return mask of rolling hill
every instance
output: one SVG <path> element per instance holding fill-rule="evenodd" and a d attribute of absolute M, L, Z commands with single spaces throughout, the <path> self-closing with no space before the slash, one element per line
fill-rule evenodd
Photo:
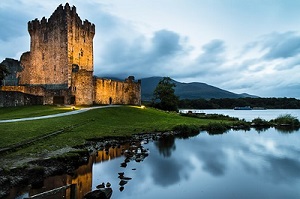
<path fill-rule="evenodd" d="M 176 85 L 175 90 L 175 94 L 181 98 L 179 99 L 197 99 L 201 98 L 206 99 L 217 98 L 215 99 L 226 98 L 235 98 L 252 97 L 256 97 L 258 96 L 253 96 L 246 93 L 240 94 L 238 94 L 221 89 L 207 84 L 198 82 L 186 83 L 176 82 L 178 81 L 173 80 Z M 151 100 L 153 96 L 153 92 L 155 89 L 158 83 L 162 78 L 163 77 L 148 77 L 150 78 L 145 78 L 141 79 L 142 81 L 142 99 L 143 101 L 147 101 Z"/>

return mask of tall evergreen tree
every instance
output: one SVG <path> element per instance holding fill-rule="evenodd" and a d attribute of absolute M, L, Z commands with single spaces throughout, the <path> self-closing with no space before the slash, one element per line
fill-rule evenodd
<path fill-rule="evenodd" d="M 164 78 L 160 80 L 157 86 L 154 91 L 153 96 L 154 94 L 153 102 L 157 108 L 164 110 L 171 111 L 176 111 L 178 110 L 178 106 L 179 98 L 175 95 L 175 91 L 174 87 L 176 87 L 175 83 L 174 83 L 170 77 L 162 77 Z"/>

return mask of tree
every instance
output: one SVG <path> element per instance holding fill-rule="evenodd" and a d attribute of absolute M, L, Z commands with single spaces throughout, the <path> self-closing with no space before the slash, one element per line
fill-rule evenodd
<path fill-rule="evenodd" d="M 7 68 L 6 65 L 5 65 L 1 63 L 0 64 L 0 87 L 2 85 L 2 81 L 5 77 L 6 76 L 9 74 L 10 74 L 10 73 Z"/>
<path fill-rule="evenodd" d="M 155 107 L 159 108 L 163 110 L 172 111 L 177 111 L 178 109 L 178 105 L 179 99 L 175 94 L 174 86 L 175 88 L 176 86 L 175 84 L 170 77 L 162 77 L 164 78 L 160 80 L 157 86 L 154 91 L 153 96 L 154 94 L 153 102 L 155 106 Z"/>

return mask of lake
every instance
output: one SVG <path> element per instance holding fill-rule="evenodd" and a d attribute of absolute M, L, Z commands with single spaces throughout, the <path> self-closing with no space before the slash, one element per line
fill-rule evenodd
<path fill-rule="evenodd" d="M 247 121 L 251 121 L 254 119 L 259 117 L 263 119 L 268 120 L 274 119 L 279 116 L 289 114 L 296 117 L 300 120 L 300 110 L 298 109 L 276 109 L 256 110 L 243 110 L 223 109 L 180 109 L 180 112 L 186 113 L 190 111 L 198 113 L 213 114 L 220 114 L 227 115 L 231 117 L 236 117 L 240 119 L 244 119 Z"/>
<path fill-rule="evenodd" d="M 210 135 L 205 132 L 201 132 L 196 136 L 185 139 L 172 136 L 141 143 L 144 148 L 150 152 L 148 156 L 138 161 L 129 161 L 126 166 L 120 167 L 125 158 L 122 154 L 122 149 L 128 149 L 128 145 L 112 148 L 107 151 L 99 151 L 89 159 L 88 164 L 81 166 L 72 177 L 66 174 L 45 179 L 43 189 L 32 189 L 17 198 L 25 198 L 31 195 L 60 186 L 71 183 L 76 185 L 77 198 L 82 198 L 85 193 L 96 189 L 96 186 L 104 182 L 110 182 L 113 191 L 112 198 L 117 199 L 142 199 L 165 198 L 180 199 L 185 198 L 190 199 L 241 198 L 245 199 L 270 198 L 287 199 L 300 198 L 300 131 L 295 131 L 291 133 L 285 133 L 272 128 L 259 132 L 253 129 L 249 131 L 235 131 L 231 130 L 221 135 Z M 252 116 L 257 117 L 252 111 L 226 111 L 226 114 L 234 113 L 249 120 Z M 67 190 L 49 198 L 70 198 L 71 192 Z M 294 115 L 299 113 L 298 109 L 290 112 L 279 112 L 274 110 L 272 119 L 277 115 L 288 113 Z M 121 185 L 120 172 L 124 172 L 124 176 L 129 177 Z M 266 112 L 266 116 L 270 115 L 269 110 L 259 110 Z M 217 109 L 215 113 L 222 114 Z M 214 110 L 209 110 L 211 114 Z"/>

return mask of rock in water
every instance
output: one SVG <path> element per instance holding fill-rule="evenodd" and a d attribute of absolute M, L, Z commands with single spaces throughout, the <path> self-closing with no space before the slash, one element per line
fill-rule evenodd
<path fill-rule="evenodd" d="M 119 183 L 120 186 L 125 186 L 123 185 L 127 184 L 127 181 L 123 180 L 122 179 Z"/>
<path fill-rule="evenodd" d="M 101 184 L 96 186 L 97 189 L 105 188 L 105 183 L 104 182 L 102 183 Z"/>
<path fill-rule="evenodd" d="M 88 193 L 83 197 L 86 199 L 110 199 L 112 195 L 112 189 L 110 188 L 104 188 L 106 189 L 96 190 L 92 191 Z"/>

